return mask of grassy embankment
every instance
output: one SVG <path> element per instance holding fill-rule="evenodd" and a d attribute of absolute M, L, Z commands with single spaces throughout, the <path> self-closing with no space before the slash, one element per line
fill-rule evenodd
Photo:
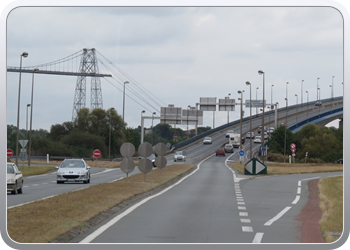
<path fill-rule="evenodd" d="M 143 174 L 135 175 L 117 182 L 101 184 L 87 189 L 67 193 L 45 200 L 14 208 L 8 210 L 8 232 L 11 238 L 17 242 L 30 243 L 50 242 L 71 229 L 84 226 L 86 222 L 97 215 L 138 194 L 144 193 L 173 179 L 192 168 L 192 165 L 178 165 L 167 167 L 163 169 L 161 179 L 159 176 L 159 170 L 153 171 L 147 174 L 147 180 L 145 183 Z M 321 204 L 321 208 L 324 214 L 320 222 L 321 229 L 327 242 L 332 242 L 336 239 L 332 236 L 337 232 L 342 231 L 342 187 L 342 178 L 329 182 L 327 178 L 319 182 Z M 320 172 L 341 171 L 343 166 L 338 164 L 298 164 L 268 163 L 268 174 L 291 174 Z M 97 162 L 97 167 L 120 167 L 118 162 L 102 162 Z M 235 162 L 232 166 L 242 173 L 244 172 L 244 163 Z M 59 165 L 59 162 L 49 162 L 54 165 Z M 40 169 L 45 167 L 29 167 Z M 95 163 L 88 163 L 95 167 Z M 331 187 L 335 187 L 335 190 L 331 191 Z M 336 218 L 332 217 L 336 214 Z"/>

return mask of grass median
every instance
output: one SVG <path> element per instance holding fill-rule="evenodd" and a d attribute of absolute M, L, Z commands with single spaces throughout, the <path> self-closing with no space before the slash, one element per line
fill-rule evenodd
<path fill-rule="evenodd" d="M 83 228 L 86 222 L 100 214 L 133 197 L 151 190 L 160 186 L 194 169 L 194 166 L 189 164 L 184 164 L 180 165 L 171 165 L 161 169 L 156 169 L 146 174 L 146 181 L 144 181 L 144 174 L 139 174 L 131 176 L 115 182 L 96 185 L 85 189 L 62 194 L 54 197 L 13 208 L 7 210 L 7 230 L 10 238 L 19 243 L 44 243 L 51 242 L 60 236 L 75 228 Z"/>

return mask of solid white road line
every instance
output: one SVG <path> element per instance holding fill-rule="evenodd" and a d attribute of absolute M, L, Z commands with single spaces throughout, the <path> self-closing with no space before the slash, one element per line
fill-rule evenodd
<path fill-rule="evenodd" d="M 299 202 L 300 196 L 301 195 L 297 195 L 295 199 L 292 203 L 293 204 L 297 204 L 298 200 Z"/>
<path fill-rule="evenodd" d="M 100 235 L 110 227 L 114 225 L 116 223 L 121 219 L 143 204 L 152 199 L 156 197 L 161 195 L 179 184 L 192 175 L 197 172 L 200 168 L 201 163 L 202 163 L 209 158 L 213 156 L 214 155 L 210 155 L 199 163 L 197 169 L 195 170 L 190 174 L 186 176 L 171 186 L 158 193 L 147 198 L 132 206 L 128 209 L 122 213 L 115 217 L 92 233 L 82 240 L 80 243 L 89 243 L 94 240 L 94 239 Z"/>
<path fill-rule="evenodd" d="M 255 237 L 254 238 L 252 243 L 261 243 L 261 241 L 263 237 L 264 233 L 256 233 Z"/>
<path fill-rule="evenodd" d="M 287 207 L 285 208 L 278 214 L 273 218 L 265 223 L 264 225 L 267 226 L 269 226 L 283 216 L 291 207 Z"/>

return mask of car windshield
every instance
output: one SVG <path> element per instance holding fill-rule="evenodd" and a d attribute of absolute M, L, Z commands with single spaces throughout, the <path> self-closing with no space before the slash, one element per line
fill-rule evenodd
<path fill-rule="evenodd" d="M 226 145 L 224 146 L 226 147 L 231 147 L 233 146 L 228 144 Z"/>
<path fill-rule="evenodd" d="M 182 151 L 178 151 L 180 152 L 176 152 L 175 155 L 182 155 L 183 154 Z"/>
<path fill-rule="evenodd" d="M 14 170 L 12 165 L 11 164 L 7 164 L 7 173 L 14 173 Z"/>
<path fill-rule="evenodd" d="M 206 137 L 205 140 L 211 140 L 211 138 L 210 137 Z"/>
<path fill-rule="evenodd" d="M 81 161 L 65 161 L 61 164 L 60 168 L 83 168 L 85 167 L 83 162 Z"/>

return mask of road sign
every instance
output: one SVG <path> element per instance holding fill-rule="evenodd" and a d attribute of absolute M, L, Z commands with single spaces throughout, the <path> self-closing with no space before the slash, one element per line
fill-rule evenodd
<path fill-rule="evenodd" d="M 178 139 L 178 135 L 174 134 L 173 136 L 173 140 L 174 138 L 175 140 Z"/>
<path fill-rule="evenodd" d="M 9 157 L 13 156 L 13 152 L 14 153 L 12 149 L 7 149 L 7 157 Z"/>
<path fill-rule="evenodd" d="M 296 146 L 293 142 L 290 146 L 292 153 L 295 153 L 296 149 Z"/>
<path fill-rule="evenodd" d="M 308 152 L 306 152 L 306 156 L 308 156 Z"/>
<path fill-rule="evenodd" d="M 28 158 L 28 157 L 27 153 L 21 152 L 18 157 L 20 157 L 18 158 L 22 161 L 26 161 Z"/>
<path fill-rule="evenodd" d="M 244 156 L 245 155 L 245 151 L 244 150 L 240 150 L 239 153 L 240 156 Z"/>
<path fill-rule="evenodd" d="M 99 158 L 101 155 L 101 151 L 97 149 L 93 152 L 93 156 L 96 158 Z"/>
<path fill-rule="evenodd" d="M 244 148 L 243 144 L 240 148 L 242 151 Z"/>
<path fill-rule="evenodd" d="M 23 149 L 24 147 L 25 149 L 27 142 L 28 144 L 28 140 L 19 140 L 19 142 Z"/>
<path fill-rule="evenodd" d="M 131 157 L 133 156 L 135 152 L 135 148 L 134 145 L 129 142 L 124 142 L 126 143 L 123 143 L 120 149 L 121 155 L 125 157 Z"/>
<path fill-rule="evenodd" d="M 159 156 L 163 156 L 165 155 L 167 151 L 166 146 L 164 143 L 158 143 L 155 147 L 154 149 L 155 153 Z"/>
<path fill-rule="evenodd" d="M 143 157 L 147 157 L 151 155 L 153 152 L 153 148 L 151 144 L 147 142 L 143 142 L 145 143 L 140 144 L 139 148 L 138 146 L 138 151 L 139 155 Z"/>
<path fill-rule="evenodd" d="M 130 157 L 125 157 L 122 161 L 120 165 L 120 169 L 125 173 L 128 174 L 134 171 L 135 165 L 132 159 L 128 158 Z"/>

